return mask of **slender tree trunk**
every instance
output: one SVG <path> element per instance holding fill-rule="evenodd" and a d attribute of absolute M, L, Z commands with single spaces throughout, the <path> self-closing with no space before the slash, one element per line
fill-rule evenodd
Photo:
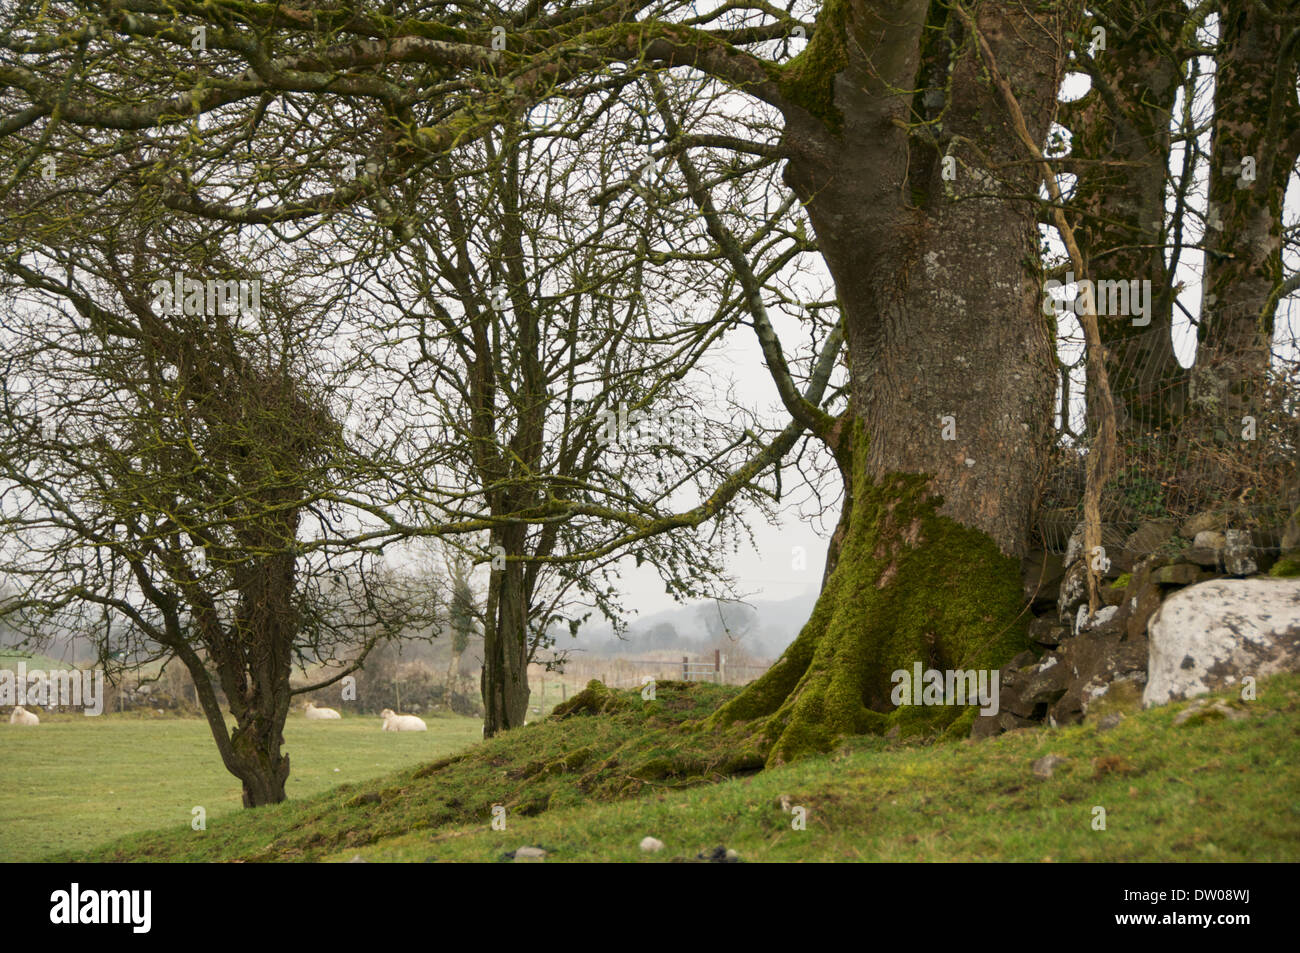
<path fill-rule="evenodd" d="M 230 769 L 242 782 L 244 807 L 283 802 L 290 765 L 288 756 L 281 753 L 284 727 L 291 699 L 290 678 L 293 643 L 297 628 L 296 613 L 291 601 L 295 583 L 295 562 L 292 554 L 281 554 L 258 561 L 253 567 L 236 573 L 242 601 L 235 621 L 235 640 L 246 662 L 239 674 L 236 692 L 228 692 L 236 724 L 231 734 L 231 749 L 235 766 Z"/>
<path fill-rule="evenodd" d="M 1295 92 L 1298 41 L 1293 28 L 1255 2 L 1229 0 L 1220 5 L 1220 33 L 1209 183 L 1209 224 L 1205 238 L 1207 249 L 1196 380 L 1198 404 L 1229 419 L 1251 412 L 1251 387 L 1263 380 L 1268 368 L 1277 302 L 1276 292 L 1282 281 L 1282 202 L 1300 147 L 1300 111 Z"/>
<path fill-rule="evenodd" d="M 530 693 L 527 676 L 527 598 L 524 588 L 524 565 L 517 561 L 508 561 L 503 569 L 494 569 L 490 579 L 484 640 L 485 648 L 481 684 L 485 716 L 484 735 L 489 738 L 500 731 L 522 726 L 526 717 Z M 523 527 L 510 527 L 500 533 L 498 545 L 506 552 L 519 552 L 524 533 Z"/>
<path fill-rule="evenodd" d="M 840 55 L 816 45 L 823 22 L 809 47 L 816 61 L 846 63 L 835 76 L 833 101 L 842 120 L 827 134 L 825 115 L 787 114 L 786 144 L 796 152 L 785 176 L 807 205 L 843 308 L 853 400 L 836 456 L 848 461 L 851 507 L 836 562 L 807 626 L 772 669 L 714 716 L 720 724 L 761 719 L 755 732 L 770 764 L 832 747 L 838 738 L 916 717 L 932 725 L 955 716 L 956 708 L 894 709 L 891 674 L 919 662 L 929 669 L 998 667 L 1025 643 L 1019 568 L 1050 440 L 1053 392 L 1052 331 L 1043 315 L 1034 208 L 1012 196 L 1032 194 L 1036 186 L 995 90 L 985 82 L 959 22 L 940 4 L 882 4 L 828 5 L 822 20 L 843 15 Z M 1033 135 L 1044 137 L 1054 109 L 1060 73 L 1059 22 L 1050 14 L 1033 20 L 1016 4 L 984 4 L 979 23 L 1015 88 Z M 955 180 L 944 179 L 945 165 L 927 127 L 917 126 L 941 111 L 943 133 L 959 162 Z"/>
<path fill-rule="evenodd" d="M 454 694 L 459 682 L 459 670 L 462 653 L 453 649 L 444 682 L 448 701 L 448 708 L 450 704 L 451 695 Z"/>
<path fill-rule="evenodd" d="M 1088 64 L 1093 87 L 1083 99 L 1061 106 L 1061 120 L 1072 132 L 1072 157 L 1081 161 L 1065 164 L 1077 177 L 1071 204 L 1080 214 L 1069 214 L 1092 280 L 1150 282 L 1149 313 L 1139 316 L 1130 298 L 1128 313 L 1105 313 L 1113 301 L 1099 301 L 1098 323 L 1108 355 L 1107 370 L 1116 406 L 1117 428 L 1121 444 L 1167 428 L 1181 417 L 1186 402 L 1187 373 L 1175 356 L 1172 337 L 1174 277 L 1166 261 L 1165 217 L 1173 115 L 1188 55 L 1182 37 L 1188 11 L 1180 0 L 1108 4 L 1099 17 L 1106 30 L 1105 49 L 1097 49 Z M 1180 209 L 1186 196 L 1177 197 Z"/>

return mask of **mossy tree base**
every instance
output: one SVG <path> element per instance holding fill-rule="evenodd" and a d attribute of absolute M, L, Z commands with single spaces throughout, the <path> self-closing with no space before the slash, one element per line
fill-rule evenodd
<path fill-rule="evenodd" d="M 852 509 L 839 561 L 826 583 L 810 620 L 782 657 L 766 674 L 710 717 L 709 728 L 722 729 L 747 721 L 770 767 L 804 755 L 829 751 L 846 735 L 884 732 L 896 725 L 906 734 L 942 729 L 971 710 L 954 706 L 893 706 L 893 671 L 911 671 L 915 662 L 934 669 L 996 669 L 1028 645 L 1018 562 L 1002 554 L 991 538 L 936 512 L 942 501 L 931 494 L 926 476 L 895 474 L 870 484 L 865 478 L 863 448 L 854 454 Z"/>

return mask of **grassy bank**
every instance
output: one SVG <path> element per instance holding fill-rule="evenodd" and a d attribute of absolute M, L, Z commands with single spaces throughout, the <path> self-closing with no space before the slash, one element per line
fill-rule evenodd
<path fill-rule="evenodd" d="M 500 860 L 522 844 L 545 847 L 549 861 L 651 859 L 636 848 L 643 835 L 653 835 L 667 844 L 654 860 L 688 859 L 719 845 L 737 850 L 744 860 L 902 860 L 1113 861 L 1300 860 L 1300 676 L 1286 675 L 1262 683 L 1259 699 L 1239 705 L 1246 718 L 1199 717 L 1174 724 L 1185 703 L 1134 713 L 1106 732 L 1093 725 L 1025 730 L 982 743 L 906 744 L 861 737 L 833 754 L 762 772 L 700 759 L 706 743 L 697 735 L 670 729 L 716 707 L 729 692 L 712 686 L 661 685 L 659 700 L 643 704 L 635 693 L 622 694 L 604 711 L 542 721 L 434 763 L 347 785 L 271 808 L 226 813 L 199 834 L 180 823 L 99 847 L 84 856 L 96 860 L 365 860 Z M 1049 777 L 1036 776 L 1032 765 L 1050 754 L 1062 759 Z M 491 828 L 492 806 L 505 806 L 505 831 Z M 805 809 L 806 830 L 795 830 L 796 807 Z M 1105 830 L 1097 830 L 1098 808 L 1105 808 Z"/>

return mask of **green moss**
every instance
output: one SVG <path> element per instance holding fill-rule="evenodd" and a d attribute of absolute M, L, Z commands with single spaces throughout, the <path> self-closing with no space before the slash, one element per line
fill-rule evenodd
<path fill-rule="evenodd" d="M 1113 682 L 1109 685 L 1105 693 L 1091 700 L 1087 706 L 1087 720 L 1091 722 L 1103 715 L 1110 713 L 1119 713 L 1126 714 L 1142 710 L 1142 688 L 1133 680 L 1124 679 Z"/>
<path fill-rule="evenodd" d="M 842 127 L 843 116 L 834 102 L 834 77 L 848 65 L 845 41 L 848 0 L 825 0 L 819 13 L 814 33 L 803 51 L 776 71 L 777 82 L 784 96 L 824 122 L 837 133 Z"/>
<path fill-rule="evenodd" d="M 1028 645 L 1017 561 L 1002 554 L 989 536 L 937 513 L 942 501 L 930 493 L 925 475 L 894 474 L 875 484 L 866 477 L 866 440 L 859 425 L 854 432 L 852 512 L 839 563 L 829 578 L 809 622 L 776 666 L 712 716 L 711 725 L 718 729 L 749 721 L 767 749 L 769 766 L 832 748 L 843 736 L 882 732 L 897 725 L 903 735 L 933 733 L 966 716 L 957 706 L 892 705 L 893 672 L 911 670 L 915 662 L 934 669 L 995 669 Z"/>
<path fill-rule="evenodd" d="M 961 710 L 960 715 L 943 731 L 942 738 L 946 741 L 959 741 L 969 737 L 979 710 L 973 706 L 968 706 Z"/>
<path fill-rule="evenodd" d="M 1131 573 L 1123 573 L 1110 584 L 1111 588 L 1118 590 L 1126 590 L 1131 582 L 1132 578 Z"/>
<path fill-rule="evenodd" d="M 580 714 L 604 714 L 628 709 L 632 706 L 626 696 L 612 691 L 598 680 L 590 680 L 585 689 L 553 708 L 552 717 L 559 718 Z"/>
<path fill-rule="evenodd" d="M 1273 577 L 1286 578 L 1300 577 L 1300 553 L 1288 553 L 1279 559 L 1270 570 L 1269 575 Z"/>

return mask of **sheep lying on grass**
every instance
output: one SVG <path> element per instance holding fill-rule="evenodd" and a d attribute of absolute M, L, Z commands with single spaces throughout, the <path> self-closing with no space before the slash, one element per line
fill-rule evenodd
<path fill-rule="evenodd" d="M 317 708 L 312 702 L 308 701 L 304 707 L 305 715 L 307 720 L 332 720 L 341 719 L 340 713 L 333 709 L 326 707 Z"/>
<path fill-rule="evenodd" d="M 427 727 L 424 721 L 417 716 L 409 715 L 398 715 L 390 709 L 384 709 L 381 713 L 384 731 L 426 731 Z"/>
<path fill-rule="evenodd" d="M 39 725 L 39 718 L 34 713 L 26 711 L 23 706 L 15 706 L 10 717 L 10 725 L 19 725 L 34 726 Z"/>

